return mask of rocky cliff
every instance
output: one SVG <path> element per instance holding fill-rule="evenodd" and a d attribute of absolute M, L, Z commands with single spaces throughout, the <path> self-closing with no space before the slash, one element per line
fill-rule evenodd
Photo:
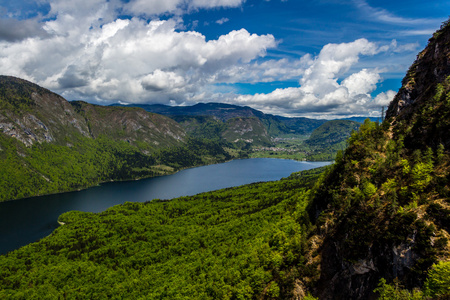
<path fill-rule="evenodd" d="M 311 241 L 318 242 L 316 254 L 320 257 L 319 276 L 315 290 L 320 299 L 373 299 L 377 297 L 376 288 L 382 278 L 391 284 L 395 279 L 397 285 L 409 289 L 422 287 L 429 271 L 434 263 L 448 260 L 450 251 L 449 237 L 450 187 L 450 126 L 450 26 L 446 23 L 431 38 L 427 47 L 420 54 L 403 81 L 403 86 L 389 107 L 385 121 L 381 124 L 366 123 L 350 137 L 348 149 L 336 158 L 336 163 L 320 183 L 309 211 L 312 219 L 316 222 L 317 230 Z"/>
<path fill-rule="evenodd" d="M 395 98 L 390 104 L 385 118 L 391 119 L 394 123 L 399 134 L 405 134 L 405 143 L 407 147 L 415 148 L 427 146 L 436 147 L 441 143 L 448 149 L 450 145 L 450 120 L 445 118 L 449 113 L 449 107 L 448 103 L 449 99 L 445 99 L 445 91 L 450 83 L 450 38 L 448 24 L 444 23 L 441 29 L 437 31 L 429 41 L 428 46 L 418 54 L 416 61 L 411 66 L 402 82 L 402 86 Z M 410 128 L 407 132 L 399 132 L 404 130 Z"/>

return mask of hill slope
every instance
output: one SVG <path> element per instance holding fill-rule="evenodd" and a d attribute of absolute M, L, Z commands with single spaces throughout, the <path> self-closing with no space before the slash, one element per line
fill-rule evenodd
<path fill-rule="evenodd" d="M 161 146 L 170 146 L 184 140 L 186 134 L 180 126 L 169 118 L 147 112 L 137 108 L 119 108 L 99 106 L 81 102 L 69 102 L 60 96 L 25 80 L 7 76 L 0 76 L 0 130 L 8 136 L 16 138 L 27 146 L 31 146 L 35 143 L 49 142 L 60 145 L 66 145 L 68 141 L 75 141 L 81 137 L 97 138 L 101 135 L 105 135 L 115 140 L 125 140 L 135 142 L 143 142 L 151 145 L 156 143 Z"/>
<path fill-rule="evenodd" d="M 378 291 L 382 294 L 391 289 L 391 296 L 395 298 L 401 293 L 399 286 L 410 289 L 422 287 L 433 265 L 440 261 L 448 261 L 450 257 L 449 245 L 450 181 L 449 133 L 450 103 L 450 26 L 445 25 L 430 40 L 426 49 L 421 52 L 403 81 L 403 86 L 389 107 L 386 119 L 381 126 L 368 122 L 361 126 L 360 131 L 350 136 L 348 149 L 336 159 L 336 165 L 324 178 L 310 208 L 310 215 L 317 223 L 317 240 L 323 241 L 320 247 L 321 263 L 317 291 L 321 299 L 366 299 L 374 296 L 374 291 L 382 277 L 386 280 Z M 443 280 L 448 294 L 450 282 Z M 394 279 L 398 282 L 389 287 L 386 283 L 392 283 Z"/>
<path fill-rule="evenodd" d="M 69 102 L 58 95 L 25 80 L 6 76 L 0 76 L 0 157 L 2 164 L 0 171 L 0 201 L 84 188 L 106 181 L 138 178 L 171 173 L 182 168 L 223 161 L 232 158 L 221 143 L 189 138 L 184 130 L 178 123 L 167 117 L 151 113 L 139 108 L 127 107 L 109 107 L 93 105 L 83 102 Z"/>
<path fill-rule="evenodd" d="M 311 136 L 306 140 L 306 143 L 311 146 L 330 147 L 343 142 L 345 143 L 348 138 L 352 132 L 358 129 L 361 124 L 357 122 L 353 121 L 343 120 L 331 120 L 323 124 L 312 132 Z"/>

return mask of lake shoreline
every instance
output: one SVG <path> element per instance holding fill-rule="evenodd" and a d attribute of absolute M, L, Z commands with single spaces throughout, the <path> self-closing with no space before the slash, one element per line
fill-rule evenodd
<path fill-rule="evenodd" d="M 293 173 L 331 164 L 328 162 L 309 162 L 272 158 L 239 158 L 220 163 L 192 167 L 180 170 L 170 175 L 133 180 L 112 182 L 108 181 L 96 186 L 77 191 L 67 192 L 0 202 L 0 255 L 36 241 L 50 234 L 61 225 L 57 222 L 60 215 L 69 211 L 78 211 L 96 213 L 102 212 L 113 206 L 122 204 L 126 202 L 146 202 L 158 199 L 170 200 L 181 197 L 193 196 L 198 194 L 260 182 L 276 181 L 289 176 Z"/>

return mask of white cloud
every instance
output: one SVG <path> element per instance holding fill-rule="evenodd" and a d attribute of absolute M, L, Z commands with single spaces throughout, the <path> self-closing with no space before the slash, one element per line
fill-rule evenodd
<path fill-rule="evenodd" d="M 184 2 L 183 0 L 166 0 L 162 1 L 158 0 L 135 0 L 129 2 L 125 7 L 125 11 L 132 13 L 136 15 L 157 15 L 167 13 L 177 13 L 175 12 L 181 13 Z"/>
<path fill-rule="evenodd" d="M 397 93 L 391 90 L 390 90 L 386 92 L 383 92 L 377 95 L 372 103 L 373 107 L 375 107 L 388 106 L 389 104 L 393 99 L 396 95 Z"/>
<path fill-rule="evenodd" d="M 216 21 L 216 23 L 220 25 L 225 24 L 223 23 L 229 22 L 229 19 L 227 18 L 222 18 Z"/>
<path fill-rule="evenodd" d="M 365 18 L 370 18 L 385 23 L 401 25 L 413 25 L 422 24 L 420 25 L 431 23 L 435 23 L 436 20 L 425 19 L 421 19 L 405 18 L 397 16 L 386 10 L 381 8 L 376 8 L 369 5 L 366 0 L 353 0 L 356 5 L 363 13 Z"/>
<path fill-rule="evenodd" d="M 227 102 L 251 106 L 269 113 L 288 115 L 303 115 L 317 117 L 337 117 L 348 114 L 356 115 L 379 114 L 379 107 L 388 103 L 396 93 L 392 91 L 380 94 L 373 100 L 370 93 L 374 91 L 381 78 L 379 69 L 363 69 L 346 77 L 339 83 L 340 77 L 356 64 L 362 55 L 371 56 L 380 52 L 380 47 L 364 39 L 360 39 L 350 43 L 332 44 L 325 45 L 318 56 L 314 58 L 308 57 L 303 59 L 310 65 L 304 71 L 298 87 L 279 89 L 267 94 L 228 96 Z"/>
<path fill-rule="evenodd" d="M 153 72 L 142 78 L 141 83 L 142 87 L 146 90 L 150 91 L 154 91 L 175 90 L 184 87 L 186 84 L 183 77 L 179 75 L 174 72 L 165 72 L 159 69 L 158 69 Z"/>
<path fill-rule="evenodd" d="M 225 8 L 238 7 L 243 4 L 246 0 L 163 0 L 165 1 L 157 0 L 131 0 L 125 7 L 125 11 L 126 11 L 135 15 L 145 15 L 150 16 L 168 13 L 173 14 L 182 14 L 187 11 L 202 9 L 208 9 L 224 7 Z"/>
<path fill-rule="evenodd" d="M 194 8 L 205 8 L 224 7 L 237 7 L 241 5 L 246 1 L 244 0 L 191 0 L 189 5 Z"/>
<path fill-rule="evenodd" d="M 352 74 L 344 80 L 342 82 L 341 86 L 345 87 L 348 91 L 350 98 L 358 95 L 366 95 L 375 90 L 376 89 L 376 85 L 380 80 L 381 78 L 377 70 L 370 70 L 364 69 L 359 72 Z"/>

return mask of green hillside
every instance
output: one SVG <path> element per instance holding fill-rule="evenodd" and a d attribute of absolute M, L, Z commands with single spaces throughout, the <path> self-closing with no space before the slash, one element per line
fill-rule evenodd
<path fill-rule="evenodd" d="M 310 136 L 306 141 L 307 145 L 318 147 L 326 147 L 333 146 L 337 144 L 345 143 L 352 132 L 357 130 L 361 124 L 357 122 L 353 121 L 343 120 L 331 120 L 323 124 L 313 131 Z"/>
<path fill-rule="evenodd" d="M 151 113 L 139 108 L 125 107 L 109 107 L 94 105 L 83 102 L 68 102 L 60 96 L 27 81 L 12 77 L 0 76 L 0 201 L 74 190 L 98 184 L 105 181 L 131 179 L 168 174 L 184 168 L 218 162 L 223 162 L 239 155 L 238 151 L 228 151 L 225 143 L 221 141 L 213 141 L 202 138 L 190 138 L 178 123 L 167 117 Z"/>
<path fill-rule="evenodd" d="M 313 131 L 309 138 L 304 141 L 305 148 L 309 150 L 308 160 L 334 160 L 338 151 L 345 150 L 348 144 L 347 141 L 352 132 L 357 131 L 361 124 L 357 122 L 348 120 L 331 120 L 323 124 Z"/>
<path fill-rule="evenodd" d="M 336 299 L 364 299 L 372 295 L 374 289 L 380 282 L 380 287 L 377 291 L 388 299 L 413 299 L 413 289 L 425 287 L 424 295 L 417 291 L 415 300 L 426 296 L 437 300 L 437 293 L 426 290 L 432 286 L 439 287 L 439 293 L 450 295 L 450 246 L 449 242 L 450 184 L 449 126 L 450 110 L 450 71 L 448 67 L 450 60 L 450 27 L 448 23 L 430 39 L 429 44 L 420 54 L 403 81 L 403 86 L 390 105 L 385 121 L 381 124 L 367 122 L 349 138 L 349 149 L 339 155 L 333 168 L 322 180 L 310 208 L 309 212 L 317 227 L 317 239 L 323 241 L 320 247 L 321 273 L 317 291 L 320 298 L 328 299 L 330 294 Z M 431 282 L 427 281 L 431 274 L 436 275 L 436 268 L 440 268 L 441 279 Z"/>

